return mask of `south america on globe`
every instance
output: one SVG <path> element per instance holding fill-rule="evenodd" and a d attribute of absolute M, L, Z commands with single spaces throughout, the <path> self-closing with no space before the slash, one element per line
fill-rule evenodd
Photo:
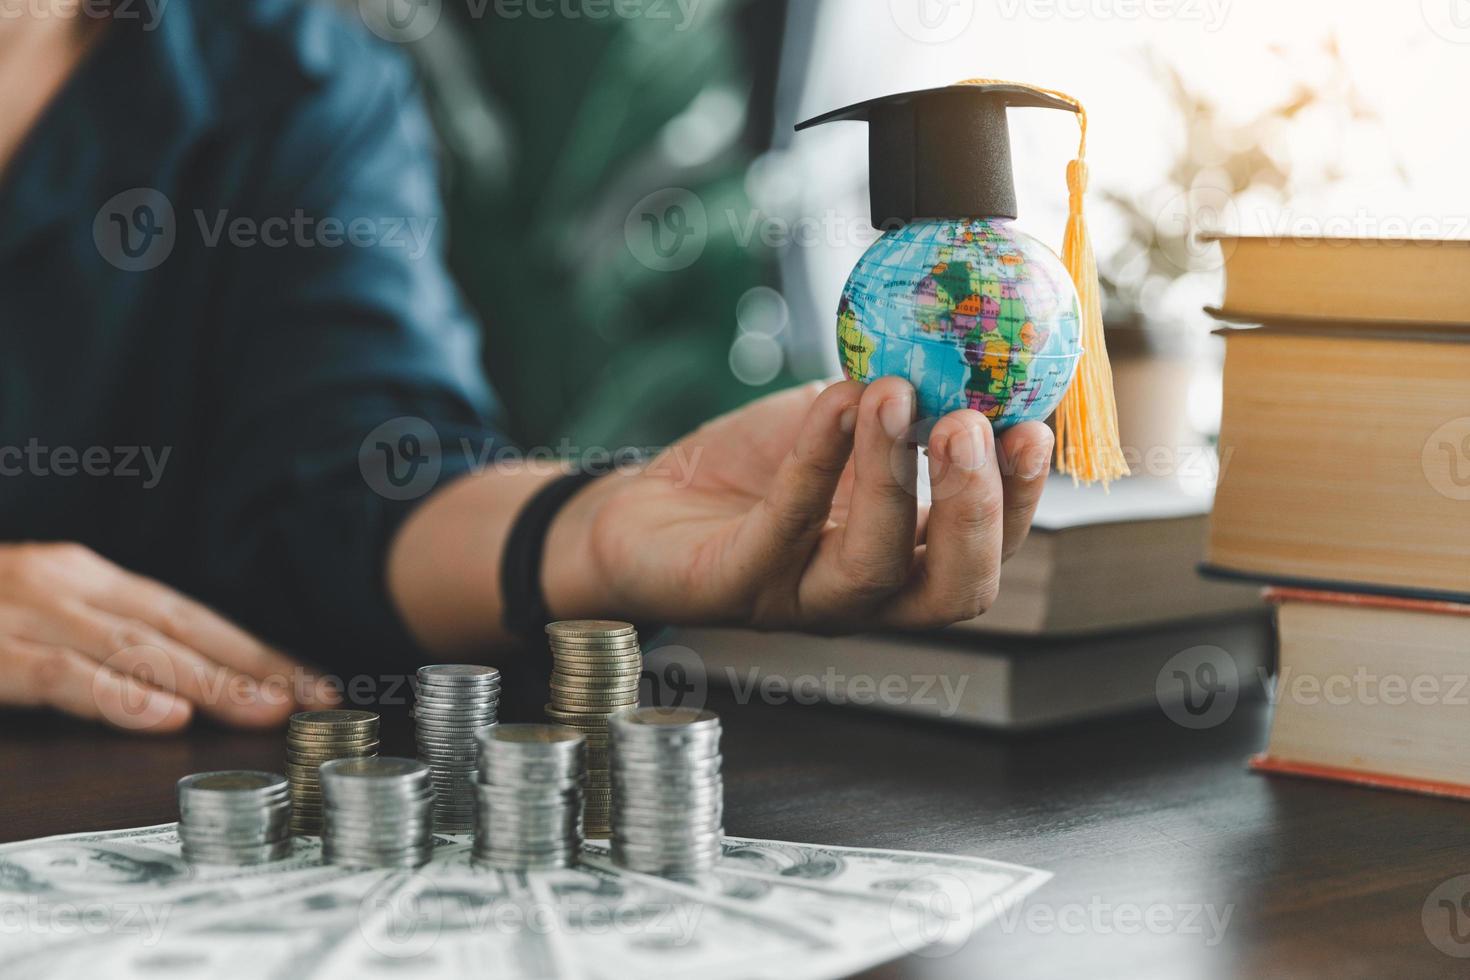
<path fill-rule="evenodd" d="M 838 308 L 837 337 L 842 370 L 849 379 L 867 382 L 884 375 L 906 376 L 916 388 L 920 419 L 934 420 L 954 410 L 969 408 L 984 413 L 997 429 L 1050 416 L 1068 389 L 1081 354 L 1079 299 L 1061 260 L 1044 245 L 1017 230 L 1005 219 L 916 221 L 885 233 L 861 258 L 849 278 Z"/>

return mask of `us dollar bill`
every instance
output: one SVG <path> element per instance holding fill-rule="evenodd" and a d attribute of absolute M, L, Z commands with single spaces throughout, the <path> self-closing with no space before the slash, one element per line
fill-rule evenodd
<path fill-rule="evenodd" d="M 430 863 L 415 871 L 358 871 L 323 864 L 316 838 L 299 837 L 285 860 L 251 867 L 194 867 L 183 860 L 174 824 L 65 836 L 0 846 L 0 978 L 101 980 L 168 977 L 361 980 L 419 974 L 602 980 L 696 976 L 742 980 L 840 977 L 905 954 L 959 945 L 1050 878 L 1044 871 L 979 858 L 726 837 L 713 870 L 675 879 L 632 873 L 614 864 L 604 842 L 588 842 L 576 867 L 546 872 L 496 872 L 472 868 L 469 836 L 437 835 Z"/>

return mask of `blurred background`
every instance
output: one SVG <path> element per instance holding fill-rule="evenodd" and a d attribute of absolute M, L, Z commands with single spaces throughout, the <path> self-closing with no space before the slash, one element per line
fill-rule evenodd
<path fill-rule="evenodd" d="M 834 309 L 847 272 L 875 235 L 867 222 L 865 126 L 833 126 L 793 135 L 795 121 L 869 97 L 980 76 L 1023 80 L 1075 94 L 1091 114 L 1089 216 L 1106 296 L 1105 316 L 1116 368 L 1126 447 L 1208 447 L 1218 423 L 1219 357 L 1203 307 L 1220 299 L 1219 248 L 1197 241 L 1198 231 L 1467 238 L 1463 169 L 1470 145 L 1460 93 L 1470 88 L 1470 4 L 1463 0 L 1295 0 L 660 0 L 428 1 L 432 19 L 404 16 L 413 0 L 360 0 L 356 5 L 375 32 L 409 48 L 421 67 L 443 143 L 454 269 L 485 324 L 487 369 L 506 403 L 514 436 L 534 445 L 661 445 L 708 417 L 785 384 L 835 374 Z M 1058 248 L 1065 217 L 1064 167 L 1075 151 L 1076 123 L 1067 114 L 1012 110 L 1021 228 Z"/>

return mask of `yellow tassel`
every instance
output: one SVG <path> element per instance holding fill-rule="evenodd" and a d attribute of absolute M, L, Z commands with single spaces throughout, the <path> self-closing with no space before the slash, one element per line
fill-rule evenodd
<path fill-rule="evenodd" d="M 1077 158 L 1069 163 L 1066 172 L 1069 195 L 1068 219 L 1062 245 L 1062 260 L 1074 282 L 1080 300 L 1082 353 L 1075 376 L 1055 415 L 1057 471 L 1072 475 L 1075 481 L 1108 483 L 1129 474 L 1120 443 L 1112 374 L 1105 343 L 1095 257 L 1084 216 L 1084 198 L 1088 181 L 1088 170 L 1085 162 L 1087 115 L 1077 99 L 1060 92 L 1027 84 L 988 79 L 968 79 L 957 84 L 966 85 L 1008 84 L 1058 98 L 1075 108 L 1081 131 Z"/>

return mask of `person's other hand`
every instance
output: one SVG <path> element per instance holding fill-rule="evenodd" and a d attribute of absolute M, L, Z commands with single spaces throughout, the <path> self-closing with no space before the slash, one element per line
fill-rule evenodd
<path fill-rule="evenodd" d="M 297 664 L 202 605 L 154 581 L 126 571 L 79 544 L 67 543 L 0 544 L 0 705 L 53 707 L 84 718 L 102 720 L 129 731 L 171 733 L 186 726 L 197 709 L 227 724 L 254 728 L 280 725 L 300 703 L 330 703 L 334 693 Z"/>
<path fill-rule="evenodd" d="M 771 396 L 709 423 L 665 451 L 642 472 L 599 479 L 571 501 L 553 525 L 546 549 L 545 588 L 553 613 L 579 615 L 601 611 L 661 622 L 708 622 L 840 632 L 872 627 L 929 628 L 975 617 L 990 607 L 999 586 L 1001 563 L 1025 538 L 1050 465 L 1053 435 L 1041 422 L 1016 425 L 997 440 L 985 415 L 974 411 L 954 412 L 933 425 L 927 455 L 933 505 L 920 506 L 916 486 L 920 456 L 913 443 L 915 393 L 907 381 L 886 376 L 866 386 L 853 382 L 797 388 Z"/>

